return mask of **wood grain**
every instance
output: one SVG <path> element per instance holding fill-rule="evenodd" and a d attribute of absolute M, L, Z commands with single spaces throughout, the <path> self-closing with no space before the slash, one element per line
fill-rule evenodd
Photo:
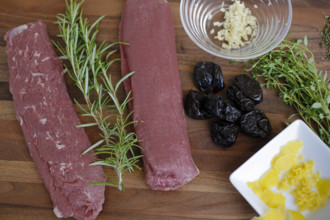
<path fill-rule="evenodd" d="M 226 150 L 213 144 L 210 138 L 210 126 L 212 121 L 197 121 L 187 118 L 187 123 L 193 158 L 201 172 L 197 178 L 175 192 L 159 192 L 151 191 L 145 183 L 143 171 L 124 174 L 124 183 L 127 188 L 124 193 L 112 188 L 106 188 L 106 201 L 104 208 L 98 219 L 114 219 L 118 220 L 131 219 L 152 220 L 219 219 L 246 220 L 257 214 L 229 182 L 229 175 L 273 137 L 283 130 L 288 117 L 296 111 L 282 103 L 276 92 L 263 89 L 265 100 L 256 107 L 263 110 L 270 119 L 273 129 L 272 136 L 264 139 L 252 138 L 240 133 L 236 145 Z M 3 1 L 0 5 L 0 220 L 35 220 L 56 219 L 49 196 L 41 180 L 27 149 L 19 124 L 17 123 L 12 101 L 12 97 L 9 91 L 9 75 L 5 51 L 5 42 L 2 38 L 8 30 L 21 24 L 37 20 L 43 20 L 47 25 L 49 34 L 52 39 L 56 40 L 57 28 L 53 23 L 56 19 L 56 13 L 64 12 L 65 6 L 64 1 L 52 0 L 36 0 L 32 1 L 18 0 Z M 175 26 L 178 57 L 181 82 L 184 96 L 190 89 L 194 89 L 192 75 L 193 67 L 197 62 L 206 60 L 215 62 L 222 66 L 226 85 L 230 84 L 235 76 L 243 72 L 242 63 L 231 64 L 227 61 L 210 55 L 198 48 L 187 36 L 181 24 L 179 12 L 180 0 L 170 0 L 169 3 L 173 11 Z M 306 34 L 309 38 L 309 45 L 315 56 L 319 68 L 330 71 L 330 62 L 322 60 L 325 56 L 325 50 L 319 47 L 321 29 L 325 20 L 322 13 L 330 15 L 330 3 L 326 0 L 293 0 L 293 22 L 290 30 L 289 39 L 303 38 Z M 117 41 L 120 18 L 124 0 L 86 0 L 84 7 L 84 12 L 89 19 L 93 20 L 102 15 L 106 15 L 100 26 L 101 32 L 98 40 Z M 66 78 L 70 97 L 83 100 L 78 90 L 74 88 L 70 79 Z M 96 129 L 87 129 L 91 141 L 96 141 L 98 132 Z M 118 64 L 111 70 L 115 80 L 120 78 L 120 69 Z M 106 169 L 106 172 L 111 174 L 112 170 Z M 223 90 L 220 95 L 226 95 Z M 81 118 L 84 123 L 86 118 Z M 77 113 L 80 109 L 76 107 Z"/>

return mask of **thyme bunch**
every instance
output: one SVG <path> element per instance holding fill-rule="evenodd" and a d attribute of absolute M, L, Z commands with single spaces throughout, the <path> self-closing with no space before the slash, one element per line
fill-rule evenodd
<path fill-rule="evenodd" d="M 132 72 L 123 77 L 114 85 L 111 78 L 111 72 L 109 75 L 109 69 L 113 63 L 121 59 L 110 59 L 110 56 L 116 52 L 112 47 L 122 42 L 117 42 L 109 44 L 105 42 L 98 44 L 96 38 L 99 31 L 98 26 L 104 16 L 97 19 L 91 26 L 87 18 L 83 18 L 82 1 L 70 0 L 70 2 L 66 1 L 66 12 L 63 14 L 58 14 L 56 24 L 58 25 L 60 34 L 58 35 L 64 42 L 64 47 L 59 43 L 53 42 L 62 55 L 60 59 L 69 60 L 70 66 L 64 65 L 68 74 L 82 93 L 86 102 L 86 108 L 75 100 L 76 104 L 81 108 L 84 113 L 83 116 L 93 118 L 95 122 L 78 125 L 77 127 L 84 127 L 97 126 L 100 130 L 100 135 L 102 139 L 88 148 L 83 154 L 87 153 L 94 150 L 93 155 L 106 155 L 106 159 L 100 159 L 89 165 L 101 165 L 111 167 L 115 170 L 117 177 L 106 175 L 109 180 L 92 183 L 91 185 L 103 184 L 115 187 L 120 190 L 124 189 L 122 175 L 126 171 L 134 171 L 134 168 L 140 169 L 137 164 L 138 160 L 142 156 L 134 154 L 133 148 L 138 146 L 138 139 L 135 133 L 127 131 L 127 127 L 138 121 L 130 121 L 130 117 L 132 113 L 127 111 L 127 104 L 131 100 L 129 92 L 124 100 L 121 103 L 117 95 L 120 84 L 134 73 Z"/>
<path fill-rule="evenodd" d="M 287 105 L 294 106 L 298 114 L 321 138 L 330 147 L 330 112 L 329 108 L 330 102 L 330 91 L 329 80 L 327 76 L 327 72 L 323 73 L 316 68 L 313 52 L 308 47 L 308 40 L 306 36 L 304 40 L 292 41 L 285 40 L 276 48 L 270 52 L 260 57 L 245 62 L 247 69 L 255 79 L 260 77 L 264 79 L 265 83 L 261 85 L 271 89 L 277 88 L 279 91 L 279 95 Z M 313 128 L 315 125 L 316 131 Z"/>
<path fill-rule="evenodd" d="M 325 25 L 321 33 L 322 41 L 320 44 L 322 48 L 323 47 L 325 46 L 327 51 L 326 58 L 328 60 L 330 60 L 330 16 L 325 16 L 325 20 L 326 19 Z"/>

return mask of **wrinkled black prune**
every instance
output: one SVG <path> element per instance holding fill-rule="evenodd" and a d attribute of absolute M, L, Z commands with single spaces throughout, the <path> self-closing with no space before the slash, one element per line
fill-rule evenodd
<path fill-rule="evenodd" d="M 222 124 L 218 122 L 214 122 L 212 125 L 211 132 L 211 137 L 214 143 L 221 146 L 226 147 L 228 147 L 234 144 L 237 138 L 239 132 L 239 128 L 237 125 L 233 124 Z"/>
<path fill-rule="evenodd" d="M 259 110 L 254 110 L 252 111 L 247 113 L 243 115 L 242 116 L 240 122 L 240 130 L 247 134 L 256 137 L 265 137 L 271 134 L 272 130 L 272 128 L 270 122 L 264 113 Z"/>
<path fill-rule="evenodd" d="M 207 94 L 211 92 L 216 93 L 225 87 L 222 71 L 220 66 L 212 62 L 200 62 L 198 63 L 197 63 L 194 69 L 194 80 L 195 84 L 200 90 L 201 91 Z"/>
<path fill-rule="evenodd" d="M 235 122 L 240 119 L 241 115 L 241 113 L 233 104 L 230 100 L 225 99 L 224 102 L 224 107 L 222 112 L 221 113 L 223 114 L 219 114 L 217 115 L 220 119 L 225 120 L 229 122 Z"/>
<path fill-rule="evenodd" d="M 212 116 L 212 115 L 203 109 L 202 104 L 203 100 L 205 97 L 206 96 L 201 93 L 196 91 L 190 90 L 186 98 L 185 103 L 185 107 L 187 115 L 191 118 L 200 120 L 205 119 L 211 118 Z"/>
<path fill-rule="evenodd" d="M 230 100 L 224 99 L 222 97 L 214 95 L 215 94 L 209 94 L 204 98 L 203 103 L 203 108 L 208 112 L 214 116 L 216 116 L 220 118 L 218 119 L 224 120 L 228 122 L 236 122 L 241 116 L 241 112 L 237 109 L 235 107 Z"/>
<path fill-rule="evenodd" d="M 252 111 L 255 106 L 256 105 L 254 101 L 244 95 L 242 91 L 240 89 L 233 85 L 234 86 L 230 86 L 227 90 L 227 95 L 233 102 L 237 104 L 242 111 Z"/>
<path fill-rule="evenodd" d="M 234 84 L 227 89 L 227 94 L 230 99 L 241 108 L 241 110 L 248 112 L 253 110 L 254 106 L 259 103 L 263 101 L 263 95 L 262 90 L 258 82 L 247 75 L 245 74 L 241 74 L 234 79 Z"/>

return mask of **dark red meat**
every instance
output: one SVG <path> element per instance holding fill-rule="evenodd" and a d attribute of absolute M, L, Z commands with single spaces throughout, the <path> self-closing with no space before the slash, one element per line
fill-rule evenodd
<path fill-rule="evenodd" d="M 95 219 L 101 210 L 104 199 L 105 186 L 88 186 L 88 184 L 97 181 L 104 180 L 102 166 L 87 166 L 97 158 L 89 155 L 84 156 L 80 154 L 91 145 L 83 129 L 74 127 L 80 123 L 69 96 L 63 76 L 62 62 L 57 57 L 46 30 L 46 25 L 41 22 L 35 22 L 16 27 L 8 32 L 5 37 L 7 44 L 6 50 L 10 74 L 10 90 L 13 95 L 16 115 L 23 132 L 27 146 L 54 204 L 54 212 L 57 217 L 74 217 L 78 219 Z"/>
<path fill-rule="evenodd" d="M 120 28 L 120 40 L 123 42 L 128 42 L 131 46 L 121 46 L 122 66 L 122 74 L 124 75 L 131 71 L 136 71 L 130 80 L 125 81 L 125 85 L 126 91 L 132 90 L 133 99 L 131 106 L 134 111 L 134 120 L 144 121 L 135 125 L 135 130 L 138 136 L 142 140 L 141 144 L 144 162 L 144 167 L 147 184 L 154 190 L 174 190 L 193 179 L 199 172 L 191 157 L 190 147 L 187 133 L 185 117 L 183 107 L 182 93 L 178 69 L 174 27 L 172 13 L 167 1 L 161 0 L 127 0 L 122 16 Z"/>

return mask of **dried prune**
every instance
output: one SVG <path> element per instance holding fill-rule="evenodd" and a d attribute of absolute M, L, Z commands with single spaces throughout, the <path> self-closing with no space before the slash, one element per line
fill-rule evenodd
<path fill-rule="evenodd" d="M 194 80 L 195 84 L 200 90 L 201 91 L 207 94 L 211 92 L 216 93 L 225 87 L 222 71 L 220 66 L 212 62 L 200 62 L 195 65 L 194 72 Z"/>
<path fill-rule="evenodd" d="M 211 118 L 212 116 L 211 114 L 206 111 L 204 111 L 202 104 L 203 100 L 205 97 L 206 96 L 201 93 L 196 91 L 190 90 L 186 98 L 185 103 L 185 107 L 187 115 L 191 118 L 200 120 L 205 119 Z"/>
<path fill-rule="evenodd" d="M 217 116 L 219 119 L 224 120 L 228 122 L 235 122 L 241 117 L 241 113 L 233 104 L 230 100 L 224 99 L 220 96 L 217 96 L 213 94 L 209 94 L 204 98 L 203 102 L 203 106 L 205 110 L 214 116 Z"/>
<path fill-rule="evenodd" d="M 209 94 L 204 98 L 203 103 L 203 107 L 205 110 L 206 111 L 214 116 L 218 114 L 218 113 L 222 111 L 223 107 L 223 98 L 219 96 L 213 94 Z"/>
<path fill-rule="evenodd" d="M 255 106 L 256 105 L 254 101 L 244 95 L 242 91 L 240 89 L 233 85 L 234 86 L 230 86 L 227 90 L 227 96 L 236 104 L 237 104 L 242 111 L 252 111 Z"/>
<path fill-rule="evenodd" d="M 234 79 L 234 84 L 227 89 L 227 94 L 230 99 L 241 108 L 241 110 L 248 112 L 253 110 L 254 106 L 259 103 L 263 101 L 263 95 L 262 90 L 258 82 L 245 74 L 241 74 Z"/>
<path fill-rule="evenodd" d="M 230 122 L 236 122 L 241 117 L 241 113 L 233 104 L 230 100 L 224 99 L 223 105 L 224 103 L 223 111 L 216 115 L 221 119 Z"/>
<path fill-rule="evenodd" d="M 241 131 L 249 135 L 256 137 L 265 137 L 271 134 L 272 130 L 272 128 L 270 122 L 264 113 L 259 110 L 254 110 L 252 111 L 247 113 L 243 115 L 242 116 L 240 122 L 240 127 Z"/>
<path fill-rule="evenodd" d="M 237 125 L 233 124 L 222 124 L 218 122 L 214 122 L 212 125 L 211 133 L 211 137 L 214 143 L 221 146 L 226 147 L 228 147 L 234 144 L 237 138 L 239 132 L 239 128 Z"/>

